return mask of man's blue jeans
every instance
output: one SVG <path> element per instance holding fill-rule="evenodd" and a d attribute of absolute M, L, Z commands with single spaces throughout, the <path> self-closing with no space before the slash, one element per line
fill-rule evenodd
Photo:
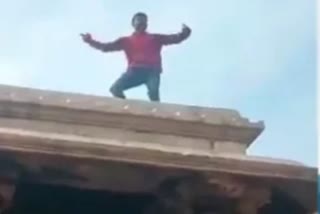
<path fill-rule="evenodd" d="M 135 68 L 129 68 L 125 73 L 121 75 L 119 79 L 111 86 L 110 91 L 114 97 L 116 97 L 124 99 L 126 98 L 124 92 L 124 91 L 144 84 L 147 87 L 149 99 L 153 101 L 159 102 L 160 100 L 159 90 L 160 86 L 160 78 L 161 72 L 157 69 L 145 67 L 137 67 Z"/>

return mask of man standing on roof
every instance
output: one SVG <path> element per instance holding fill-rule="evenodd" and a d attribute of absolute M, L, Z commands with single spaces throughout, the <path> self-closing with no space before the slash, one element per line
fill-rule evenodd
<path fill-rule="evenodd" d="M 123 50 L 125 52 L 128 63 L 127 71 L 114 83 L 110 89 L 110 91 L 114 97 L 125 99 L 124 91 L 128 89 L 136 87 L 145 84 L 147 88 L 150 101 L 160 101 L 159 89 L 160 87 L 160 76 L 162 71 L 161 52 L 162 46 L 180 43 L 188 38 L 191 33 L 191 29 L 184 24 L 180 33 L 168 35 L 158 34 L 152 34 L 147 32 L 148 18 L 146 14 L 139 12 L 134 15 L 132 19 L 132 25 L 134 28 L 134 33 L 131 35 L 126 37 L 122 37 L 112 42 L 104 43 L 94 40 L 89 33 L 81 34 L 83 41 L 90 45 L 92 47 L 105 52 L 119 51 Z"/>

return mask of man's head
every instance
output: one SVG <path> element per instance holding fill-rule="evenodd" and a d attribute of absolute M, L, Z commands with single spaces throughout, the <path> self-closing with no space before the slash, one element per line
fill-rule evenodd
<path fill-rule="evenodd" d="M 142 12 L 139 12 L 135 14 L 132 19 L 132 26 L 134 27 L 135 31 L 140 32 L 144 32 L 147 28 L 148 22 L 148 18 L 146 14 Z"/>

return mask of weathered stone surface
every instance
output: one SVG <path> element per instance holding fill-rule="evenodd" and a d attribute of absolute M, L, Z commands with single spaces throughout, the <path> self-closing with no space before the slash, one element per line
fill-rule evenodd
<path fill-rule="evenodd" d="M 212 142 L 207 139 L 196 138 L 173 135 L 169 135 L 153 133 L 147 133 L 135 132 L 128 130 L 82 125 L 63 123 L 58 124 L 47 121 L 40 121 L 28 120 L 14 119 L 0 118 L 0 128 L 4 127 L 11 130 L 36 131 L 45 135 L 63 134 L 66 136 L 70 136 L 70 135 L 95 139 L 100 143 L 104 145 L 115 144 L 126 146 L 163 151 L 179 153 L 190 153 L 207 156 L 211 154 L 213 149 L 212 146 Z"/>
<path fill-rule="evenodd" d="M 200 155 L 191 155 L 139 148 L 117 143 L 106 143 L 90 137 L 80 137 L 76 135 L 52 134 L 44 134 L 40 132 L 31 131 L 0 129 L 0 163 L 7 163 L 0 169 L 17 170 L 16 174 L 23 172 L 25 179 L 29 179 L 34 181 L 55 184 L 61 184 L 84 188 L 97 189 L 107 189 L 116 191 L 137 192 L 152 192 L 165 178 L 200 175 L 209 181 L 213 179 L 226 180 L 225 176 L 231 176 L 242 180 L 251 185 L 255 183 L 268 183 L 269 187 L 281 189 L 308 207 L 314 207 L 316 203 L 316 191 L 317 173 L 316 169 L 299 165 L 277 162 L 267 162 L 261 161 L 257 158 L 251 159 L 244 157 L 232 156 L 226 157 L 222 155 L 207 157 Z M 6 176 L 6 171 L 0 170 L 0 175 Z M 212 192 L 209 187 L 202 191 Z"/>
<path fill-rule="evenodd" d="M 120 143 L 117 141 L 110 143 L 98 138 L 86 137 L 74 135 L 54 134 L 50 134 L 34 131 L 30 131 L 11 129 L 6 129 L 0 128 L 0 151 L 13 150 L 29 152 L 78 157 L 84 157 L 88 156 L 94 158 L 110 159 L 120 161 L 145 162 L 153 161 L 159 165 L 167 163 L 174 166 L 185 165 L 189 165 L 191 168 L 207 170 L 237 172 L 257 176 L 267 176 L 283 178 L 300 179 L 312 181 L 316 180 L 316 173 L 312 168 L 291 164 L 293 165 L 261 161 L 257 158 L 253 160 L 244 156 L 234 156 L 225 157 L 222 155 L 213 155 L 209 158 L 201 155 L 187 154 L 177 153 L 179 154 L 157 151 L 153 151 L 148 149 Z M 234 161 L 238 164 L 233 164 Z"/>
<path fill-rule="evenodd" d="M 48 121 L 53 123 L 78 125 L 124 130 L 128 131 L 181 137 L 190 138 L 189 142 L 194 141 L 191 143 L 179 143 L 169 142 L 174 146 L 182 145 L 186 148 L 195 149 L 203 147 L 203 151 L 211 151 L 216 141 L 223 142 L 232 142 L 243 145 L 235 148 L 241 148 L 238 153 L 243 153 L 243 147 L 247 148 L 259 135 L 263 131 L 264 127 L 263 122 L 254 123 L 242 117 L 235 111 L 223 109 L 206 108 L 191 106 L 185 106 L 170 104 L 162 104 L 147 102 L 128 100 L 119 100 L 102 97 L 45 91 L 30 89 L 5 86 L 0 86 L 0 117 L 17 120 L 15 119 L 38 121 Z M 225 151 L 223 146 L 218 146 L 222 152 L 228 152 L 229 148 Z"/>
<path fill-rule="evenodd" d="M 213 143 L 213 151 L 217 152 L 218 153 L 240 153 L 245 154 L 246 152 L 247 146 L 243 144 L 240 144 L 236 142 L 226 141 L 217 141 Z"/>
<path fill-rule="evenodd" d="M 248 157 L 244 155 L 246 148 L 257 138 L 264 128 L 263 122 L 253 123 L 242 117 L 236 111 L 134 101 L 128 101 L 92 96 L 53 92 L 4 86 L 0 86 L 0 177 L 13 181 L 22 180 L 42 183 L 64 185 L 80 188 L 101 189 L 124 192 L 154 192 L 163 181 L 171 177 L 199 176 L 204 179 L 206 184 L 202 187 L 201 194 L 213 194 L 217 184 L 209 184 L 212 179 L 218 180 L 218 186 L 223 186 L 221 181 L 225 181 L 228 176 L 241 180 L 241 183 L 251 185 L 255 182 L 283 191 L 311 210 L 316 206 L 316 192 L 317 170 L 299 164 Z M 227 184 L 227 194 L 241 195 L 243 189 L 239 185 L 236 194 L 228 190 L 231 185 Z"/>
<path fill-rule="evenodd" d="M 184 106 L 180 105 L 163 103 L 162 104 L 133 100 L 122 100 L 110 98 L 88 95 L 79 94 L 48 91 L 26 88 L 15 87 L 0 85 L 0 98 L 1 102 L 7 101 L 32 103 L 42 105 L 61 107 L 94 111 L 99 111 L 107 113 L 123 114 L 143 116 L 148 116 L 158 118 L 200 122 L 218 125 L 225 125 L 254 128 L 263 128 L 263 122 L 258 122 L 254 123 L 245 118 L 241 117 L 237 111 L 226 109 L 209 108 L 193 106 Z"/>

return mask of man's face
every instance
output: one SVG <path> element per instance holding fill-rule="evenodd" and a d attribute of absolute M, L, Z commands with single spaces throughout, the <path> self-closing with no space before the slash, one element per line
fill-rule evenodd
<path fill-rule="evenodd" d="M 146 16 L 140 15 L 136 16 L 133 20 L 133 23 L 132 23 L 135 30 L 138 31 L 145 31 L 147 27 L 147 21 L 148 21 Z"/>

